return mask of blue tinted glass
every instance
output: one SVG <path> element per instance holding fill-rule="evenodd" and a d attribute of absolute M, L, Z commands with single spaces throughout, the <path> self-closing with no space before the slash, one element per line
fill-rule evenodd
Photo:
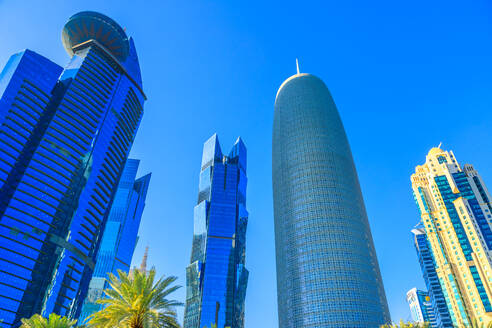
<path fill-rule="evenodd" d="M 430 301 L 431 312 L 434 314 L 434 318 L 431 322 L 431 328 L 453 327 L 453 321 L 448 309 L 447 300 L 445 296 L 436 271 L 435 261 L 424 231 L 420 229 L 414 231 L 415 237 L 415 245 L 424 280 L 427 288 Z"/>
<path fill-rule="evenodd" d="M 97 261 L 99 248 L 109 249 L 108 243 L 120 242 L 121 236 L 114 237 L 115 224 L 108 224 L 109 229 L 113 228 L 113 237 L 106 238 L 105 244 L 101 246 L 102 235 L 126 160 L 143 113 L 144 94 L 134 44 L 112 20 L 100 14 L 85 12 L 73 16 L 65 27 L 63 42 L 72 58 L 65 70 L 47 59 L 29 50 L 12 56 L 0 76 L 0 197 L 3 201 L 0 207 L 0 274 L 4 276 L 5 284 L 0 284 L 0 318 L 4 319 L 4 327 L 18 327 L 21 319 L 41 312 L 44 316 L 53 312 L 75 318 L 79 316 Z M 127 199 L 115 198 L 115 209 L 124 203 L 133 209 L 132 215 L 113 215 L 121 219 L 119 232 L 125 236 L 122 245 L 112 250 L 113 260 L 116 256 L 129 267 L 150 175 L 136 181 L 133 176 L 131 186 L 126 188 Z M 73 39 L 80 30 L 73 30 L 75 20 L 77 26 L 96 24 L 122 31 L 117 43 L 126 49 L 123 53 L 102 39 L 100 35 L 83 35 L 87 42 L 73 54 Z M 107 56 L 107 49 L 101 47 L 109 47 L 110 51 L 118 52 L 118 56 Z M 95 44 L 91 39 L 102 41 Z"/>
<path fill-rule="evenodd" d="M 272 163 L 277 274 L 277 283 L 279 327 L 286 328 L 319 327 L 330 328 L 375 327 L 389 322 L 390 318 L 385 294 L 365 208 L 350 148 L 339 113 L 327 87 L 319 78 L 309 74 L 297 74 L 285 81 L 280 88 L 275 101 L 272 152 Z"/>
<path fill-rule="evenodd" d="M 246 149 L 241 139 L 236 142 L 228 157 L 223 158 L 217 136 L 213 135 L 204 145 L 199 186 L 199 198 L 194 213 L 194 231 L 191 263 L 187 268 L 187 294 L 185 311 L 184 328 L 200 328 L 214 324 L 218 327 L 229 327 L 240 328 L 244 327 L 244 303 L 248 276 L 248 272 L 245 267 L 245 238 L 248 214 L 245 208 L 246 200 Z"/>
<path fill-rule="evenodd" d="M 139 164 L 139 160 L 128 159 L 122 174 L 105 228 L 96 261 L 96 265 L 92 279 L 89 285 L 89 292 L 83 306 L 79 321 L 84 322 L 93 313 L 101 309 L 101 306 L 95 302 L 103 296 L 103 289 L 110 287 L 105 280 L 110 272 L 117 275 L 118 269 L 128 273 L 137 241 L 138 232 L 149 182 L 150 182 L 150 174 L 135 180 Z"/>

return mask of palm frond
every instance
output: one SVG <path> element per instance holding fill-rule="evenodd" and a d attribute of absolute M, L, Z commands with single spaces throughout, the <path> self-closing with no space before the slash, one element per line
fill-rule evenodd
<path fill-rule="evenodd" d="M 77 320 L 71 320 L 66 317 L 62 317 L 56 314 L 52 313 L 47 319 L 38 314 L 33 315 L 30 319 L 21 319 L 22 324 L 19 328 L 70 328 L 75 326 Z"/>
<path fill-rule="evenodd" d="M 147 272 L 138 270 L 134 270 L 129 274 L 118 270 L 118 278 L 114 274 L 109 275 L 109 282 L 110 288 L 104 291 L 106 298 L 97 301 L 105 307 L 102 310 L 93 314 L 89 319 L 89 326 L 96 328 L 110 328 L 114 327 L 137 328 L 179 328 L 175 307 L 183 305 L 182 303 L 175 300 L 169 299 L 170 295 L 180 288 L 180 286 L 172 286 L 177 279 L 176 277 L 164 277 L 155 281 L 156 272 L 154 268 Z"/>

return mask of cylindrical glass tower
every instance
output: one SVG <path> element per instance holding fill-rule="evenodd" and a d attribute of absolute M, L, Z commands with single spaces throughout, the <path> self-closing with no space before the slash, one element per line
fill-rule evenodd
<path fill-rule="evenodd" d="M 347 138 L 338 111 L 327 87 L 320 79 L 312 75 L 299 73 L 285 80 L 278 91 L 275 103 L 273 134 L 273 156 L 272 160 L 277 272 L 279 327 L 286 328 L 314 327 L 319 328 L 374 328 L 390 321 L 386 298 L 371 233 L 355 167 Z"/>

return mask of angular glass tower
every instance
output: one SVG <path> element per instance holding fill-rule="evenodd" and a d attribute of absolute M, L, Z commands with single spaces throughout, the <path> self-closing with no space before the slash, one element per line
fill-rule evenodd
<path fill-rule="evenodd" d="M 65 69 L 28 50 L 11 57 L 0 76 L 0 317 L 4 320 L 0 327 L 18 327 L 21 319 L 36 313 L 48 314 L 53 312 L 74 318 L 78 318 L 95 265 L 96 257 L 102 234 L 119 180 L 142 115 L 144 99 L 138 61 L 133 42 L 116 22 L 106 16 L 92 12 L 81 12 L 71 17 L 63 29 L 62 37 L 65 48 L 72 58 Z"/>
<path fill-rule="evenodd" d="M 301 328 L 306 327 L 329 328 L 377 327 L 390 321 L 388 308 L 375 250 L 357 175 L 348 141 L 337 109 L 329 91 L 323 82 L 314 75 L 299 73 L 288 78 L 281 86 L 275 99 L 273 133 L 273 156 L 272 160 L 275 227 L 279 328 Z"/>
<path fill-rule="evenodd" d="M 453 323 L 450 317 L 445 297 L 436 272 L 434 259 L 431 251 L 423 228 L 412 229 L 415 245 L 424 280 L 427 288 L 431 306 L 431 310 L 434 316 L 434 320 L 430 323 L 432 328 L 454 328 Z"/>
<path fill-rule="evenodd" d="M 108 280 L 108 273 L 112 273 L 118 276 L 118 270 L 128 273 L 129 272 L 134 250 L 137 242 L 137 237 L 151 175 L 149 174 L 135 180 L 140 160 L 128 159 L 119 183 L 111 208 L 97 256 L 96 266 L 89 287 L 89 292 L 82 309 L 82 313 L 79 318 L 79 323 L 84 323 L 87 318 L 95 312 L 100 310 L 103 307 L 95 302 L 104 296 L 103 290 L 109 287 Z"/>
<path fill-rule="evenodd" d="M 454 325 L 461 327 L 469 326 L 474 321 L 486 325 L 492 322 L 492 207 L 491 196 L 478 172 L 469 163 L 461 167 L 452 151 L 445 151 L 438 147 L 434 147 L 427 154 L 425 163 L 417 166 L 411 177 L 413 193 L 419 209 L 423 228 L 421 232 L 425 233 L 434 266 L 448 309 L 449 314 Z"/>
<path fill-rule="evenodd" d="M 248 276 L 248 272 L 245 267 L 245 239 L 248 216 L 246 208 L 246 188 L 247 184 L 246 169 L 246 147 L 239 137 L 227 157 L 222 154 L 217 136 L 214 135 L 204 143 L 197 204 L 194 209 L 194 230 L 191 263 L 186 269 L 187 285 L 187 292 L 184 319 L 184 328 L 200 328 L 214 324 L 219 328 L 244 328 L 244 305 Z"/>

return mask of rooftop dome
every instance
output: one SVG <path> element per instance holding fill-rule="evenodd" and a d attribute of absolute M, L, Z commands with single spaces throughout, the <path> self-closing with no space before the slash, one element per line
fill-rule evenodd
<path fill-rule="evenodd" d="M 311 74 L 305 73 L 298 73 L 296 74 L 291 76 L 284 81 L 279 88 L 276 95 L 276 99 L 277 99 L 280 92 L 283 88 L 286 85 L 291 81 L 299 77 L 308 76 L 312 76 Z"/>
<path fill-rule="evenodd" d="M 431 149 L 428 154 L 430 156 L 434 156 L 440 154 L 444 152 L 440 147 L 435 147 L 431 148 Z"/>
<path fill-rule="evenodd" d="M 62 31 L 62 41 L 66 51 L 72 57 L 74 53 L 73 48 L 80 44 L 93 39 L 103 46 L 117 59 L 122 62 L 125 61 L 129 53 L 129 45 L 128 38 L 124 30 L 112 19 L 100 13 L 88 11 L 84 11 L 71 16 L 65 25 Z"/>

